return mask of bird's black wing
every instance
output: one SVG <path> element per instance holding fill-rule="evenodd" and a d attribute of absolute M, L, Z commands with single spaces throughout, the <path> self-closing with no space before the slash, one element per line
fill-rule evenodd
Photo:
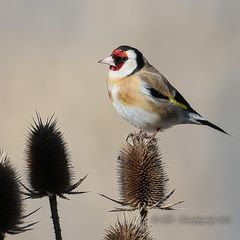
<path fill-rule="evenodd" d="M 169 100 L 169 97 L 167 96 L 165 96 L 162 94 L 157 90 L 152 87 L 148 86 L 146 88 L 149 92 L 149 93 L 153 98 L 160 99 Z"/>
<path fill-rule="evenodd" d="M 175 96 L 173 97 L 163 95 L 161 92 L 153 88 L 154 87 L 147 86 L 146 88 L 149 92 L 150 96 L 151 96 L 156 99 L 161 100 L 167 100 L 180 107 L 190 112 L 195 113 L 199 115 L 190 105 L 180 93 L 175 89 Z"/>

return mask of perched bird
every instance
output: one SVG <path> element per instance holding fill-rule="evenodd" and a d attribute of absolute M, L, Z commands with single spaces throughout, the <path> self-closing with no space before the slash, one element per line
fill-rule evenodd
<path fill-rule="evenodd" d="M 200 114 L 196 112 L 184 98 L 169 82 L 159 71 L 152 66 L 138 49 L 128 46 L 123 45 L 115 49 L 110 56 L 99 61 L 110 66 L 107 79 L 108 94 L 114 106 L 120 115 L 132 125 L 143 131 L 150 132 L 155 132 L 166 129 L 177 124 L 193 124 L 206 125 L 219 131 L 227 134 L 224 130 L 203 118 Z"/>

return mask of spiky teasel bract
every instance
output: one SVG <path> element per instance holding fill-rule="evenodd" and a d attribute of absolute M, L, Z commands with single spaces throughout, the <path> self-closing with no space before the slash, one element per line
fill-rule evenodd
<path fill-rule="evenodd" d="M 148 228 L 144 227 L 135 220 L 129 221 L 127 221 L 125 217 L 124 218 L 123 222 L 120 222 L 119 218 L 114 226 L 109 226 L 105 231 L 105 235 L 103 239 L 104 240 L 153 240 L 153 238 L 151 236 Z"/>
<path fill-rule="evenodd" d="M 15 234 L 30 230 L 30 227 L 36 223 L 33 223 L 23 226 L 24 218 L 29 215 L 23 216 L 23 206 L 20 188 L 19 187 L 19 177 L 17 173 L 13 167 L 8 157 L 0 151 L 0 239 L 3 239 L 5 234 L 7 233 L 11 234 Z"/>
<path fill-rule="evenodd" d="M 47 196 L 51 194 L 55 194 L 61 197 L 65 198 L 64 194 L 84 193 L 82 192 L 74 192 L 73 190 L 80 185 L 85 178 L 81 179 L 76 183 L 72 185 L 72 176 L 70 160 L 68 151 L 62 133 L 57 126 L 57 119 L 49 118 L 44 124 L 39 114 L 37 114 L 37 120 L 34 120 L 34 124 L 30 127 L 26 150 L 26 158 L 29 175 L 29 181 L 32 188 L 25 188 L 29 191 L 29 195 L 34 198 L 40 197 Z"/>

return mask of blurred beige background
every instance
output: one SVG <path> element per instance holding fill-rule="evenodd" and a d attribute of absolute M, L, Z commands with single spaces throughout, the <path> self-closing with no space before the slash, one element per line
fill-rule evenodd
<path fill-rule="evenodd" d="M 177 189 L 169 202 L 186 200 L 181 206 L 183 210 L 175 212 L 176 216 L 183 214 L 191 216 L 231 216 L 233 221 L 229 224 L 200 225 L 176 224 L 165 225 L 151 222 L 153 235 L 157 239 L 238 239 L 240 232 L 239 156 L 240 130 L 239 124 L 240 52 L 240 1 L 202 0 L 146 1 L 110 1 L 74 0 L 70 1 L 54 0 L 49 1 L 9 0 L 0 0 L 0 120 L 0 146 L 9 156 L 25 180 L 24 146 L 26 142 L 27 130 L 37 109 L 44 119 L 55 113 L 69 147 L 77 179 L 88 172 L 88 177 L 79 189 L 91 191 L 84 195 L 71 197 L 70 201 L 60 200 L 60 214 L 63 233 L 63 239 L 102 239 L 105 227 L 116 222 L 117 214 L 107 212 L 116 205 L 96 195 L 102 193 L 118 198 L 116 171 L 116 155 L 127 134 L 134 129 L 118 116 L 108 99 L 105 83 L 107 72 L 106 66 L 96 64 L 98 60 L 109 55 L 113 49 L 122 44 L 132 45 L 140 49 L 153 65 L 157 67 L 201 114 L 233 135 L 233 139 L 206 127 L 185 125 L 174 127 L 161 134 L 159 141 L 170 180 L 170 189 Z M 35 230 L 16 236 L 8 236 L 7 239 L 54 239 L 47 199 L 25 201 L 27 213 L 42 205 L 42 209 L 27 220 L 40 221 Z M 163 215 L 162 211 L 154 211 L 150 217 Z"/>

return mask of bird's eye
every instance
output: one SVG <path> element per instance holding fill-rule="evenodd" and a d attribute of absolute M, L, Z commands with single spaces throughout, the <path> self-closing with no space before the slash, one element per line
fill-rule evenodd
<path fill-rule="evenodd" d="M 115 57 L 114 61 L 115 59 L 115 63 L 120 63 L 121 61 L 121 57 Z"/>
<path fill-rule="evenodd" d="M 116 64 L 125 62 L 127 59 L 127 57 L 115 57 L 115 59 L 114 60 Z"/>

